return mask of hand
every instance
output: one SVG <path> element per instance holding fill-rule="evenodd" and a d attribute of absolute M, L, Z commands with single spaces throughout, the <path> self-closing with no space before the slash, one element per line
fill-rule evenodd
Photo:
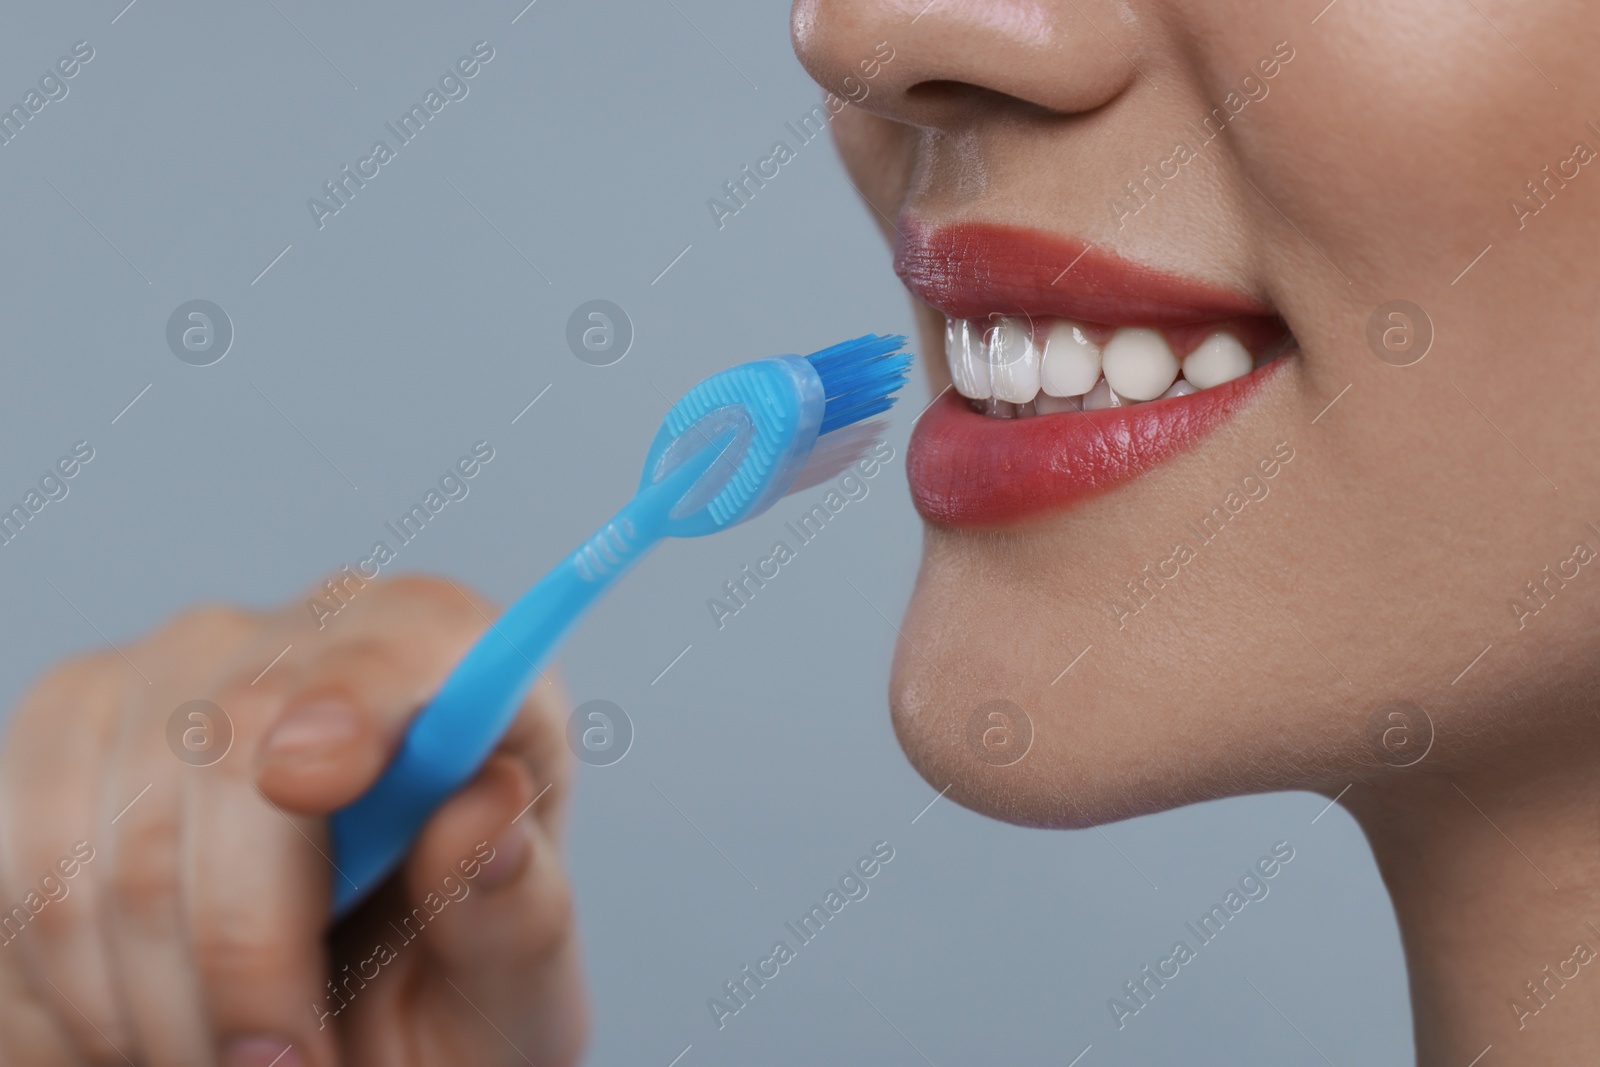
<path fill-rule="evenodd" d="M 199 1065 L 286 1067 L 573 1064 L 587 1029 L 570 900 L 559 857 L 560 826 L 569 773 L 562 698 L 549 682 L 540 682 L 484 771 L 433 816 L 401 871 L 333 932 L 326 930 L 333 871 L 325 816 L 358 796 L 378 777 L 409 721 L 496 612 L 448 580 L 401 578 L 345 585 L 345 606 L 319 620 L 304 602 L 268 614 L 213 607 L 188 612 L 136 644 L 58 665 L 23 701 L 12 719 L 0 761 L 0 1063 Z M 169 722 L 179 706 L 199 699 L 222 708 L 232 729 L 231 748 L 208 766 L 227 731 L 222 721 L 180 714 L 169 744 Z"/>

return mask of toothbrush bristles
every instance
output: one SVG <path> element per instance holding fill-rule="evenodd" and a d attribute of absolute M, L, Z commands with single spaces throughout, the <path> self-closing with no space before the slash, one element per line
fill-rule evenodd
<path fill-rule="evenodd" d="M 823 382 L 827 403 L 819 434 L 825 434 L 868 418 L 887 410 L 894 404 L 896 392 L 906 383 L 913 355 L 899 351 L 906 341 L 903 335 L 868 335 L 834 345 L 806 357 L 817 371 Z"/>

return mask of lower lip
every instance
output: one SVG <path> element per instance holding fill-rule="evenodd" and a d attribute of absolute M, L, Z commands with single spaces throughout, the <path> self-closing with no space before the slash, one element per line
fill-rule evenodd
<path fill-rule="evenodd" d="M 918 419 L 909 445 L 907 467 L 914 503 L 927 522 L 956 527 L 991 527 L 1014 523 L 1073 506 L 1088 497 L 1131 480 L 1190 447 L 1238 411 L 1284 361 L 1281 357 L 1234 381 L 1190 395 L 1117 408 L 1010 419 L 981 415 L 951 389 Z"/>

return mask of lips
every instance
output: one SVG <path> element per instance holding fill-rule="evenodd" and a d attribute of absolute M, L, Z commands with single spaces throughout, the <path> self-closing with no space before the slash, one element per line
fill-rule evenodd
<path fill-rule="evenodd" d="M 1166 383 L 1196 339 L 1222 328 L 1253 351 L 1255 369 L 1197 391 L 1181 379 L 1167 392 L 1160 378 L 1131 400 L 1110 393 L 1107 382 L 1122 390 L 1108 354 L 1106 375 L 1087 396 L 1037 397 L 1036 402 L 1009 403 L 987 398 L 1010 395 L 1021 364 L 993 364 L 994 393 L 989 393 L 981 364 L 974 375 L 971 357 L 952 360 L 956 388 L 933 404 L 916 424 L 907 459 L 914 502 L 927 521 L 954 526 L 1005 525 L 1062 508 L 1129 481 L 1188 448 L 1239 411 L 1282 363 L 1274 357 L 1293 345 L 1286 328 L 1269 307 L 1247 296 L 1122 260 L 1076 241 L 1006 226 L 966 223 L 928 230 L 913 219 L 902 225 L 895 268 L 912 292 L 960 325 L 952 334 L 967 336 L 989 320 L 999 332 L 991 353 L 1022 351 L 1038 366 L 1027 344 L 1007 344 L 1005 331 L 1031 326 L 1035 337 L 1050 334 L 1052 322 L 1080 328 L 1079 337 L 1137 338 L 1159 350 Z"/>
<path fill-rule="evenodd" d="M 1026 419 L 994 419 L 978 413 L 952 391 L 935 402 L 918 421 L 909 446 L 907 464 L 914 502 L 926 520 L 950 526 L 1000 526 L 1058 509 L 1135 478 L 1162 461 L 1183 451 L 1235 413 L 1279 363 L 1275 362 L 1245 377 L 1198 393 L 1130 407 L 1049 415 Z"/>
<path fill-rule="evenodd" d="M 1060 317 L 1111 325 L 1158 327 L 1186 325 L 1239 317 L 1272 317 L 1272 308 L 1248 297 L 1120 259 L 1081 241 L 1008 226 L 977 223 L 954 224 L 929 231 L 913 220 L 902 223 L 895 253 L 895 270 L 916 296 L 953 318 L 982 318 L 994 313 Z"/>

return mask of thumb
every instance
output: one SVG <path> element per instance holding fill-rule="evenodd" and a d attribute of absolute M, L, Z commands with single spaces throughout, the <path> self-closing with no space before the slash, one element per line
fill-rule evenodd
<path fill-rule="evenodd" d="M 405 873 L 411 927 L 426 917 L 425 946 L 435 965 L 424 969 L 426 980 L 439 986 L 418 1003 L 442 1006 L 451 1017 L 447 1030 L 464 1038 L 476 1032 L 477 1044 L 512 1063 L 566 1064 L 578 1062 L 586 1034 L 585 999 L 581 984 L 571 894 L 555 843 L 535 810 L 541 795 L 524 762 L 505 754 L 490 759 L 473 783 L 437 812 L 419 839 Z"/>

